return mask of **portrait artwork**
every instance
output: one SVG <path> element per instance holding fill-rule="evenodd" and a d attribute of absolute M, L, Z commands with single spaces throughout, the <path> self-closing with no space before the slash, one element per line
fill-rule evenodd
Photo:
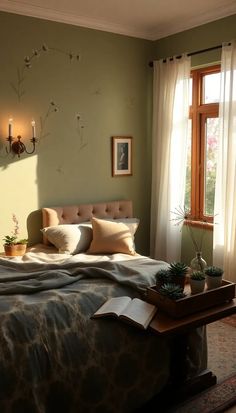
<path fill-rule="evenodd" d="M 132 175 L 132 138 L 130 137 L 113 137 L 112 140 L 112 176 L 122 176 Z"/>

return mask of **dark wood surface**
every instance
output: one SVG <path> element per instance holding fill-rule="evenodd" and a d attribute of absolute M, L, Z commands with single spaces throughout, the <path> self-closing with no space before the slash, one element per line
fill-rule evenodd
<path fill-rule="evenodd" d="M 158 334 L 172 336 L 170 335 L 182 334 L 191 329 L 194 328 L 211 323 L 218 320 L 233 314 L 236 313 L 236 299 L 232 300 L 219 306 L 215 306 L 206 310 L 199 312 L 197 312 L 189 316 L 178 319 L 175 319 L 169 316 L 165 312 L 158 311 L 156 315 L 150 324 L 149 328 Z"/>
<path fill-rule="evenodd" d="M 170 362 L 170 377 L 168 383 L 161 392 L 142 407 L 135 412 L 138 413 L 143 413 L 147 411 L 150 413 L 165 412 L 172 408 L 177 403 L 182 402 L 188 398 L 216 384 L 217 379 L 213 372 L 207 369 L 190 379 L 186 380 L 185 369 L 185 359 L 187 348 L 187 339 L 188 331 L 197 327 L 203 326 L 233 314 L 236 313 L 236 298 L 229 302 L 191 315 L 180 319 L 175 319 L 160 311 L 158 312 L 150 325 L 150 327 L 155 333 L 169 337 L 175 350 L 172 353 L 172 358 Z"/>
<path fill-rule="evenodd" d="M 206 282 L 204 291 L 196 294 L 192 294 L 190 285 L 189 278 L 188 278 L 184 286 L 184 290 L 185 296 L 177 300 L 174 300 L 162 294 L 157 290 L 156 285 L 151 287 L 147 288 L 146 295 L 146 300 L 151 303 L 155 305 L 162 311 L 166 313 L 171 317 L 175 318 L 183 318 L 200 311 L 204 311 L 214 306 L 218 306 L 227 302 L 235 298 L 235 283 L 223 279 L 220 287 L 209 289 L 208 290 Z"/>

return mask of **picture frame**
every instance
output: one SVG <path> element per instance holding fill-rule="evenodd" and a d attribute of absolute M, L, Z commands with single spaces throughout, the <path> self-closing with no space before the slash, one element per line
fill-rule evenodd
<path fill-rule="evenodd" d="M 112 139 L 112 176 L 131 176 L 132 174 L 132 137 L 127 137 L 113 136 Z"/>

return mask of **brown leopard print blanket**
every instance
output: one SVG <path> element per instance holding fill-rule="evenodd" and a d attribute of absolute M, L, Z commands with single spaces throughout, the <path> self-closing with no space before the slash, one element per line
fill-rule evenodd
<path fill-rule="evenodd" d="M 0 413 L 119 413 L 132 412 L 161 390 L 168 380 L 170 354 L 169 343 L 153 333 L 141 331 L 124 323 L 109 318 L 96 320 L 89 318 L 108 297 L 125 295 L 142 297 L 143 292 L 147 286 L 153 284 L 155 274 L 161 266 L 167 264 L 144 258 L 138 258 L 132 262 L 82 264 L 73 259 L 65 263 L 53 264 L 16 263 L 12 261 L 0 260 Z M 190 370 L 199 370 L 202 360 L 203 338 L 199 336 L 193 343 L 193 358 L 188 355 Z"/>

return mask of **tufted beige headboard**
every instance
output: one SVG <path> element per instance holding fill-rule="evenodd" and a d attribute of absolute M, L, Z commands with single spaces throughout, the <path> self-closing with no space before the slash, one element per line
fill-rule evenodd
<path fill-rule="evenodd" d="M 115 219 L 122 218 L 131 218 L 133 215 L 132 201 L 128 200 L 124 200 L 120 201 L 114 201 L 103 203 L 86 204 L 82 204 L 74 206 L 53 207 L 47 208 L 42 208 L 42 219 L 43 227 L 54 226 L 62 224 L 75 224 L 88 221 L 93 217 L 102 218 L 111 218 Z M 48 245 L 48 242 L 44 236 L 43 242 Z"/>

